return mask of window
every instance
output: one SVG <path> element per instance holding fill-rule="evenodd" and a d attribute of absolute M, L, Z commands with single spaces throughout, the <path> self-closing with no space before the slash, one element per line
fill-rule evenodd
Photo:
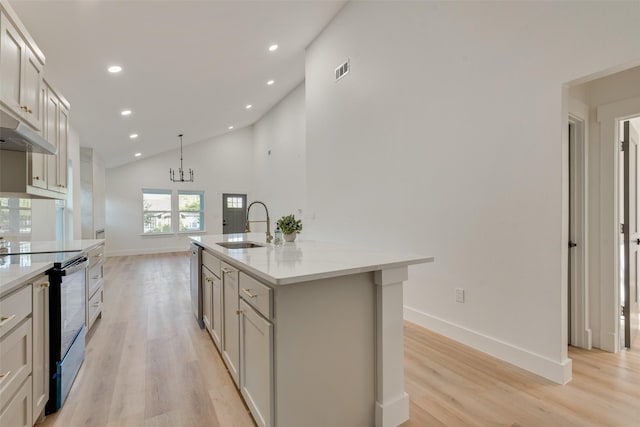
<path fill-rule="evenodd" d="M 5 198 L 0 198 L 0 229 L 5 233 L 14 235 L 19 234 L 23 235 L 27 234 L 31 234 L 31 199 Z"/>
<path fill-rule="evenodd" d="M 179 220 L 179 231 L 204 231 L 204 193 L 202 192 L 178 191 L 178 198 Z"/>
<path fill-rule="evenodd" d="M 170 190 L 145 190 L 143 192 L 143 233 L 147 234 L 172 233 L 172 194 Z"/>
<path fill-rule="evenodd" d="M 178 232 L 193 232 L 204 231 L 204 191 L 177 191 L 177 198 L 176 193 L 171 190 L 143 189 L 143 234 L 166 234 Z"/>
<path fill-rule="evenodd" d="M 243 207 L 243 201 L 242 197 L 228 197 L 227 200 L 227 208 L 235 208 L 242 209 Z"/>

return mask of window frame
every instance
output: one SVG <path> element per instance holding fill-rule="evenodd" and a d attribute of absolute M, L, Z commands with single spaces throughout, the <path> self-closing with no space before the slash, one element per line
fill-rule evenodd
<path fill-rule="evenodd" d="M 141 236 L 163 236 L 185 234 L 190 234 L 205 233 L 205 190 L 179 190 L 169 189 L 147 188 L 141 188 Z M 170 231 L 150 232 L 145 232 L 145 215 L 148 213 L 166 213 L 171 214 L 170 227 Z M 156 194 L 169 195 L 171 210 L 145 210 L 144 205 L 144 200 L 145 194 Z M 183 212 L 200 212 L 200 230 L 180 230 L 180 214 Z M 180 210 L 180 195 L 200 195 L 200 211 Z"/>
<path fill-rule="evenodd" d="M 142 188 L 142 197 L 141 201 L 142 213 L 141 217 L 142 221 L 142 236 L 166 235 L 174 234 L 174 226 L 173 191 L 165 189 L 154 189 Z M 168 212 L 170 215 L 170 222 L 169 220 L 170 229 L 169 231 L 151 232 L 145 232 L 145 216 L 149 213 L 161 213 L 163 212 Z M 144 206 L 145 194 L 154 194 L 169 195 L 170 199 L 170 210 L 146 210 Z"/>
<path fill-rule="evenodd" d="M 177 190 L 176 202 L 177 220 L 177 233 L 181 234 L 200 233 L 205 232 L 205 192 L 197 190 Z M 200 216 L 200 225 L 199 229 L 195 230 L 180 230 L 181 222 L 181 218 L 180 216 L 182 212 L 199 212 Z M 193 210 L 180 210 L 180 195 L 198 195 L 200 198 L 200 210 L 197 211 Z"/>

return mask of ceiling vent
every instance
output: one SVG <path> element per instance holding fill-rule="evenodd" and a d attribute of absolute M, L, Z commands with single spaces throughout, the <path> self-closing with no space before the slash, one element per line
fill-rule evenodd
<path fill-rule="evenodd" d="M 335 81 L 339 80 L 348 74 L 350 70 L 350 61 L 348 60 L 342 64 L 338 66 L 335 70 Z"/>

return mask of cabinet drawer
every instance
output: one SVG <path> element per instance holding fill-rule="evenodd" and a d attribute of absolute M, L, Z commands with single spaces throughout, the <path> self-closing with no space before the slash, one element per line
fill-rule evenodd
<path fill-rule="evenodd" d="M 95 266 L 99 264 L 102 264 L 104 260 L 104 245 L 101 245 L 89 251 L 88 251 L 87 255 L 89 262 L 89 267 L 90 269 Z"/>
<path fill-rule="evenodd" d="M 103 267 L 102 263 L 89 269 L 87 275 L 87 283 L 88 291 L 87 295 L 90 297 L 102 286 L 103 282 Z"/>
<path fill-rule="evenodd" d="M 207 251 L 205 249 L 202 254 L 202 262 L 204 266 L 205 266 L 213 273 L 219 278 L 221 277 L 221 261 Z"/>
<path fill-rule="evenodd" d="M 102 310 L 103 300 L 103 290 L 99 289 L 91 298 L 88 305 L 88 310 L 89 328 L 91 326 Z"/>
<path fill-rule="evenodd" d="M 0 414 L 0 426 L 23 427 L 32 427 L 32 394 L 31 390 L 32 386 L 32 381 L 30 375 L 9 403 L 2 411 Z"/>
<path fill-rule="evenodd" d="M 32 285 L 30 284 L 0 300 L 0 338 L 4 335 L 32 312 Z"/>
<path fill-rule="evenodd" d="M 24 381 L 32 373 L 32 319 L 28 318 L 16 328 L 11 333 L 0 339 L 0 408 L 4 407 L 16 392 Z"/>
<path fill-rule="evenodd" d="M 240 297 L 247 302 L 268 319 L 272 319 L 272 289 L 242 272 L 240 272 L 239 284 L 240 282 L 239 291 Z"/>

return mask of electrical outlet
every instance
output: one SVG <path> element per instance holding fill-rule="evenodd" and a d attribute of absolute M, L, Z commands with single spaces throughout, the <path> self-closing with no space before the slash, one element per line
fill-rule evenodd
<path fill-rule="evenodd" d="M 455 296 L 456 302 L 460 303 L 464 303 L 464 289 L 460 288 L 456 288 L 455 291 Z"/>

